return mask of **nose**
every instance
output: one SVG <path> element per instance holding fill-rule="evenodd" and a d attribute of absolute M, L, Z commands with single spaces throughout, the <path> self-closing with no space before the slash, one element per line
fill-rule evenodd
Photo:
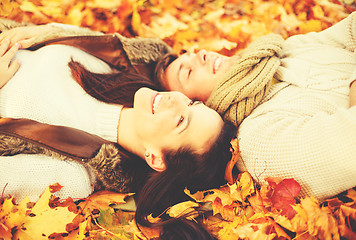
<path fill-rule="evenodd" d="M 205 50 L 200 50 L 196 55 L 199 61 L 202 65 L 205 65 L 207 61 L 207 51 Z"/>
<path fill-rule="evenodd" d="M 162 102 L 162 111 L 168 111 L 174 113 L 182 111 L 185 105 L 183 101 L 181 101 L 181 100 L 177 94 L 174 94 L 174 92 L 171 92 L 163 97 Z"/>

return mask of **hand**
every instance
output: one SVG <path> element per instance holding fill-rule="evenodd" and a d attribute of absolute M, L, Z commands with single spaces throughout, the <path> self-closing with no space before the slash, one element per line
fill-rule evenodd
<path fill-rule="evenodd" d="M 12 61 L 21 45 L 17 44 L 13 44 L 15 45 L 10 48 L 10 42 L 8 39 L 4 39 L 6 40 L 0 42 L 0 88 L 2 88 L 13 76 L 16 73 L 20 66 L 20 64 L 19 60 Z"/>
<path fill-rule="evenodd" d="M 36 26 L 32 26 L 18 27 L 5 31 L 0 34 L 0 42 L 3 42 L 7 38 L 10 42 L 10 47 L 14 46 L 18 42 L 23 48 L 27 48 L 31 46 L 35 43 L 37 39 L 48 32 L 51 28 L 51 26 L 45 25 L 34 25 Z"/>

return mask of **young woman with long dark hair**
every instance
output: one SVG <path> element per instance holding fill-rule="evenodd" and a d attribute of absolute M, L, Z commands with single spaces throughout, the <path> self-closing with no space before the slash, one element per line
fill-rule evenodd
<path fill-rule="evenodd" d="M 0 185 L 4 187 L 5 196 L 9 194 L 19 198 L 29 195 L 34 201 L 47 185 L 57 182 L 64 186 L 57 194 L 62 197 L 82 198 L 97 190 L 104 189 L 125 192 L 136 192 L 137 211 L 136 218 L 138 224 L 153 227 L 162 227 L 162 239 L 181 239 L 182 234 L 188 239 L 209 239 L 214 238 L 196 223 L 179 218 L 165 219 L 159 223 L 151 223 L 146 219 L 151 213 L 158 215 L 174 204 L 187 199 L 183 189 L 187 188 L 193 191 L 224 185 L 224 170 L 231 155 L 229 143 L 233 134 L 231 126 L 225 124 L 217 113 L 199 102 L 194 102 L 179 92 L 159 92 L 149 89 L 155 87 L 148 78 L 136 72 L 114 70 L 103 61 L 77 48 L 61 45 L 53 45 L 42 47 L 35 51 L 19 50 L 17 45 L 9 49 L 10 41 L 2 41 L 0 47 L 0 64 L 4 71 L 1 80 L 3 86 L 0 90 L 0 98 L 1 162 L 1 174 Z M 85 145 L 85 138 L 94 146 L 101 145 L 98 151 L 93 150 L 95 157 L 82 157 L 87 153 L 78 153 L 78 148 L 82 145 L 92 151 L 93 147 Z M 16 63 L 21 61 L 18 69 L 9 63 Z M 28 126 L 36 126 L 34 134 Z"/>

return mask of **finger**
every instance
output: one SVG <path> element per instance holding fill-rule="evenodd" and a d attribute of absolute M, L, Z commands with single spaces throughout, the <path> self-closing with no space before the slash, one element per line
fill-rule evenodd
<path fill-rule="evenodd" d="M 19 41 L 23 40 L 22 36 L 18 34 L 11 34 L 13 35 L 9 36 L 10 43 L 10 47 L 14 46 L 16 43 L 19 43 Z"/>
<path fill-rule="evenodd" d="M 12 77 L 18 70 L 21 65 L 21 63 L 19 59 L 17 59 L 11 63 L 8 70 L 9 76 L 11 79 Z"/>
<path fill-rule="evenodd" d="M 17 52 L 20 47 L 20 44 L 17 43 L 7 51 L 3 56 L 3 60 L 9 62 L 10 64 L 10 62 L 15 56 Z"/>
<path fill-rule="evenodd" d="M 8 39 L 5 39 L 5 40 L 1 42 L 0 47 L 0 57 L 4 55 L 7 50 L 8 50 L 10 42 Z"/>
<path fill-rule="evenodd" d="M 34 37 L 24 40 L 22 40 L 18 42 L 20 44 L 20 48 L 28 48 L 32 46 L 36 39 L 36 37 Z"/>
<path fill-rule="evenodd" d="M 18 35 L 16 31 L 15 31 L 10 30 L 5 32 L 3 40 L 4 39 L 9 39 L 10 43 L 10 47 L 11 47 L 15 44 L 20 40 L 21 40 L 21 36 Z M 0 41 L 1 43 L 1 38 Z"/>
<path fill-rule="evenodd" d="M 0 33 L 0 42 L 1 42 L 5 39 L 7 34 L 6 35 L 7 31 L 4 31 Z"/>
<path fill-rule="evenodd" d="M 1 42 L 6 39 L 9 39 L 10 40 L 13 36 L 14 33 L 12 32 L 14 31 L 8 30 L 5 31 L 0 34 L 0 42 Z"/>
<path fill-rule="evenodd" d="M 21 65 L 19 60 L 15 60 L 17 61 L 13 61 L 10 65 L 7 72 L 6 77 L 7 78 L 2 78 L 0 82 L 0 88 L 2 88 L 14 75 L 18 70 L 20 66 Z"/>

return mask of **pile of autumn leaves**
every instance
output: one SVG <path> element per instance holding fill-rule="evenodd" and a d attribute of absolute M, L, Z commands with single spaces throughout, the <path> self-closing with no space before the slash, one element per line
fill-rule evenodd
<path fill-rule="evenodd" d="M 356 191 L 352 189 L 336 198 L 330 199 L 322 203 L 310 197 L 299 199 L 300 186 L 294 179 L 279 179 L 273 178 L 267 179 L 268 184 L 257 188 L 250 175 L 246 172 L 239 175 L 237 180 L 232 184 L 228 184 L 220 188 L 192 194 L 186 188 L 185 192 L 194 200 L 178 204 L 167 210 L 167 214 L 173 217 L 203 208 L 208 211 L 203 218 L 200 217 L 196 219 L 191 215 L 190 220 L 199 221 L 203 224 L 219 239 L 324 239 L 356 239 L 356 232 L 351 231 L 356 228 Z M 36 203 L 32 203 L 26 198 L 16 205 L 13 198 L 1 199 L 0 216 L 0 239 L 19 239 L 23 240 L 32 239 L 113 239 L 156 239 L 159 234 L 159 230 L 140 227 L 140 232 L 134 221 L 134 213 L 114 209 L 111 205 L 120 206 L 130 194 L 121 194 L 109 192 L 99 192 L 76 203 L 70 198 L 64 200 L 54 197 L 52 193 L 59 190 L 61 186 L 55 185 L 48 188 Z M 151 218 L 152 222 L 160 219 Z"/>

